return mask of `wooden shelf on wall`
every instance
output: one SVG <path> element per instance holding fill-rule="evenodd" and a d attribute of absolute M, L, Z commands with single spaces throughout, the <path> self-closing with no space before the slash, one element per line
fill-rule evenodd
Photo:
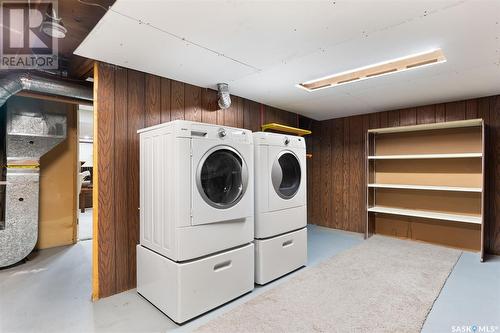
<path fill-rule="evenodd" d="M 480 259 L 483 260 L 484 250 L 484 127 L 482 118 L 470 120 L 367 130 L 366 143 L 366 211 L 367 217 L 366 238 L 377 231 L 384 234 L 432 242 L 442 244 L 477 248 L 480 252 Z"/>
<path fill-rule="evenodd" d="M 372 183 L 367 185 L 369 186 L 367 187 L 376 188 L 403 189 L 418 190 L 448 191 L 469 192 L 482 192 L 482 188 L 470 187 L 441 186 L 422 185 L 400 184 L 380 184 Z"/>
<path fill-rule="evenodd" d="M 284 133 L 288 133 L 299 136 L 303 136 L 308 135 L 312 133 L 312 131 L 304 129 L 289 126 L 276 123 L 271 123 L 262 125 L 261 126 L 262 131 L 271 130 L 272 130 Z M 305 158 L 311 159 L 313 155 L 309 153 L 307 153 Z"/>
<path fill-rule="evenodd" d="M 302 136 L 311 134 L 312 132 L 309 130 L 297 128 L 289 126 L 276 123 L 268 123 L 270 124 L 265 124 L 261 126 L 262 131 L 271 130 L 279 131 L 280 132 L 293 134 L 298 136 Z"/>

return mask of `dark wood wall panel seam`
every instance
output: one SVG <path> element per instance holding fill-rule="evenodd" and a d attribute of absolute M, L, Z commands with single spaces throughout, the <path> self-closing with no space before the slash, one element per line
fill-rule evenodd
<path fill-rule="evenodd" d="M 500 95 L 498 96 L 491 97 L 490 104 L 490 132 L 489 136 L 490 140 L 490 160 L 489 164 L 490 172 L 490 216 L 489 239 L 490 248 L 497 253 L 500 253 L 500 177 Z"/>
<path fill-rule="evenodd" d="M 98 140 L 97 151 L 99 155 L 97 168 L 98 182 L 98 218 L 106 222 L 98 225 L 98 238 L 99 242 L 98 247 L 99 254 L 98 258 L 99 296 L 104 297 L 116 293 L 115 247 L 114 198 L 114 182 L 113 178 L 114 158 L 113 150 L 114 148 L 114 128 L 113 124 L 114 116 L 114 81 L 115 70 L 111 66 L 104 64 L 98 64 L 97 86 L 98 86 L 96 106 L 97 118 L 97 136 L 96 140 Z"/>
<path fill-rule="evenodd" d="M 114 163 L 115 167 L 113 171 L 114 181 L 114 194 L 115 198 L 113 206 L 114 211 L 115 237 L 115 249 L 116 257 L 115 264 L 116 286 L 116 292 L 120 292 L 129 289 L 129 284 L 128 273 L 129 269 L 128 242 L 128 228 L 125 228 L 121 225 L 127 221 L 127 199 L 126 195 L 127 191 L 128 170 L 127 165 L 128 154 L 127 149 L 128 135 L 127 131 L 128 125 L 128 119 L 127 112 L 123 112 L 127 107 L 127 71 L 123 69 L 119 69 L 115 71 L 115 80 L 114 84 L 115 88 L 114 115 Z"/>
<path fill-rule="evenodd" d="M 128 119 L 128 134 L 127 151 L 128 157 L 127 162 L 129 173 L 127 200 L 127 210 L 128 214 L 127 226 L 129 229 L 129 265 L 130 269 L 128 274 L 129 288 L 135 287 L 136 283 L 136 275 L 135 271 L 136 263 L 136 246 L 139 241 L 139 162 L 138 158 L 139 152 L 139 140 L 136 131 L 144 126 L 145 118 L 144 112 L 145 96 L 145 77 L 144 73 L 128 70 L 128 90 L 127 94 L 128 102 L 128 109 L 126 110 Z"/>

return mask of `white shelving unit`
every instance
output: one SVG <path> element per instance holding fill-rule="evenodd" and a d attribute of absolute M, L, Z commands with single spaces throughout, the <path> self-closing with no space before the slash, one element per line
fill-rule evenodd
<path fill-rule="evenodd" d="M 481 216 L 466 215 L 460 214 L 440 213 L 442 212 L 425 211 L 409 209 L 403 209 L 378 206 L 368 208 L 369 212 L 381 213 L 388 214 L 405 216 L 416 217 L 449 221 L 463 222 L 468 223 L 481 224 Z"/>
<path fill-rule="evenodd" d="M 484 125 L 482 119 L 469 120 L 368 130 L 366 140 L 366 208 L 367 214 L 366 237 L 374 234 L 379 216 L 388 215 L 379 221 L 386 228 L 380 230 L 402 230 L 400 236 L 413 238 L 413 230 L 406 235 L 406 228 L 418 230 L 433 230 L 432 225 L 442 229 L 453 228 L 452 234 L 463 232 L 461 238 L 447 239 L 444 244 L 461 242 L 465 239 L 464 235 L 473 235 L 474 239 L 480 235 L 480 244 L 474 242 L 474 248 L 480 246 L 480 258 L 483 262 L 484 250 L 484 142 Z M 433 233 L 429 241 L 438 241 Z M 431 224 L 425 219 L 430 219 L 436 221 Z M 396 222 L 402 229 L 392 226 Z M 442 237 L 446 238 L 448 232 L 444 232 Z"/>
<path fill-rule="evenodd" d="M 372 183 L 367 186 L 371 188 L 380 188 L 399 189 L 422 190 L 444 191 L 469 192 L 475 192 L 479 193 L 482 192 L 482 188 L 464 187 L 442 186 L 421 185 L 399 184 L 378 184 Z"/>
<path fill-rule="evenodd" d="M 482 157 L 482 153 L 452 153 L 450 154 L 422 154 L 400 155 L 379 155 L 377 156 L 373 155 L 368 157 L 369 160 L 376 160 L 399 159 L 444 159 L 467 158 L 478 158 Z"/>

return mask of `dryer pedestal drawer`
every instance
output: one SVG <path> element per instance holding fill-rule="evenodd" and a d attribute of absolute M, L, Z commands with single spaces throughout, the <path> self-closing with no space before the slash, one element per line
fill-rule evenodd
<path fill-rule="evenodd" d="M 286 233 L 292 230 L 297 230 L 307 226 L 307 208 L 306 204 L 301 206 L 268 212 L 256 212 L 254 217 L 255 221 L 255 230 L 254 237 L 257 239 L 266 239 L 278 235 Z"/>
<path fill-rule="evenodd" d="M 248 292 L 254 288 L 254 244 L 249 244 L 242 247 L 192 261 L 181 263 L 177 263 L 166 258 L 139 245 L 137 247 L 137 291 L 168 316 L 177 323 L 182 323 Z"/>
<path fill-rule="evenodd" d="M 307 230 L 304 228 L 299 230 L 264 240 L 255 240 L 255 282 L 258 284 L 265 284 L 300 267 L 306 265 L 307 259 Z"/>

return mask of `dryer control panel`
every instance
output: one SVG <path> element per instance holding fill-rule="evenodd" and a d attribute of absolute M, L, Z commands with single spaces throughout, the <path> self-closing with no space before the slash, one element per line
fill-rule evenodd
<path fill-rule="evenodd" d="M 302 137 L 284 134 L 273 133 L 267 132 L 253 132 L 254 142 L 255 145 L 265 145 L 285 147 L 294 148 L 301 148 L 305 149 L 305 139 Z"/>
<path fill-rule="evenodd" d="M 202 124 L 192 123 L 190 130 L 190 136 L 194 139 L 205 139 L 225 141 L 244 143 L 252 144 L 253 140 L 251 131 L 243 129 L 236 128 L 217 125 Z"/>
<path fill-rule="evenodd" d="M 138 130 L 138 133 L 142 133 L 155 130 L 167 128 L 172 131 L 175 137 L 198 139 L 203 139 L 227 141 L 241 143 L 253 144 L 252 132 L 249 130 L 225 126 L 195 122 L 183 120 L 177 120 Z"/>

